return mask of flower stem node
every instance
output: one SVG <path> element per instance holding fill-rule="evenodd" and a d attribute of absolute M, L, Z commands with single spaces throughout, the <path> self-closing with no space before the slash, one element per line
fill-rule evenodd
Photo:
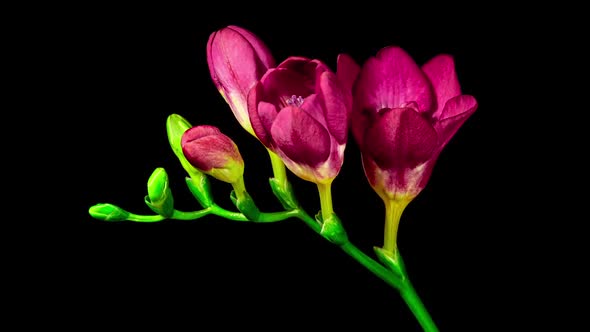
<path fill-rule="evenodd" d="M 294 210 L 299 208 L 299 204 L 296 198 L 291 185 L 288 181 L 285 186 L 281 185 L 280 181 L 275 178 L 270 178 L 269 181 L 272 190 L 274 194 L 278 199 L 282 205 L 286 210 Z"/>
<path fill-rule="evenodd" d="M 99 220 L 108 221 L 124 221 L 128 219 L 130 213 L 124 210 L 119 207 L 112 204 L 106 203 L 100 203 L 102 204 L 97 204 L 89 208 L 89 214 L 94 218 Z"/>
<path fill-rule="evenodd" d="M 401 281 L 405 280 L 407 275 L 405 270 L 405 266 L 401 256 L 397 250 L 393 253 L 382 248 L 374 246 L 374 250 L 376 255 L 380 262 L 391 271 L 395 273 L 399 277 Z"/>
<path fill-rule="evenodd" d="M 169 185 L 168 177 L 165 169 L 160 167 L 161 168 L 156 168 L 150 177 L 147 184 L 148 194 L 145 198 L 145 202 L 151 210 L 158 214 L 167 218 L 171 217 L 174 211 L 174 201 Z"/>
<path fill-rule="evenodd" d="M 212 195 L 210 187 L 210 183 L 207 176 L 201 172 L 197 172 L 188 177 L 186 177 L 185 180 L 190 191 L 197 200 L 202 207 L 206 208 L 210 207 L 214 205 L 214 201 Z"/>
<path fill-rule="evenodd" d="M 249 220 L 255 222 L 259 221 L 261 212 L 260 211 L 255 204 L 254 200 L 251 197 L 246 191 L 243 191 L 241 195 L 236 195 L 236 190 L 231 190 L 230 198 L 234 204 L 243 215 Z"/>
<path fill-rule="evenodd" d="M 320 211 L 316 216 L 316 219 L 322 226 L 320 233 L 324 238 L 337 245 L 341 245 L 345 244 L 349 242 L 346 232 L 338 216 L 334 213 L 330 214 L 328 218 L 324 220 Z"/>

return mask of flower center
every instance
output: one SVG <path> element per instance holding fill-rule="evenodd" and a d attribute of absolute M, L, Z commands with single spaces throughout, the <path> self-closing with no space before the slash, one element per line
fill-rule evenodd
<path fill-rule="evenodd" d="M 291 97 L 286 99 L 285 101 L 286 105 L 299 107 L 303 104 L 304 100 L 304 98 L 300 96 L 292 95 Z"/>

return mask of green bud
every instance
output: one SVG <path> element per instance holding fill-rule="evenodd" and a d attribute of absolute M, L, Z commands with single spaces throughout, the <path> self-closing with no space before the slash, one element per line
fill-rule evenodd
<path fill-rule="evenodd" d="M 324 220 L 322 219 L 321 212 L 316 215 L 316 219 L 322 226 L 320 233 L 323 237 L 327 239 L 333 243 L 337 245 L 342 245 L 348 242 L 348 238 L 345 230 L 336 214 L 332 213 L 328 219 Z"/>
<path fill-rule="evenodd" d="M 199 203 L 203 208 L 207 208 L 213 205 L 214 203 L 210 187 L 209 181 L 207 176 L 201 173 L 195 173 L 190 177 L 186 177 L 185 180 L 189 189 L 193 195 Z"/>
<path fill-rule="evenodd" d="M 148 194 L 145 199 L 146 204 L 155 212 L 167 218 L 171 217 L 174 211 L 174 206 L 173 197 L 169 185 L 168 177 L 165 169 L 160 167 L 154 170 L 148 181 L 147 188 L 148 190 Z"/>
<path fill-rule="evenodd" d="M 374 247 L 375 253 L 380 262 L 397 275 L 401 280 L 405 279 L 406 272 L 405 271 L 405 267 L 402 259 L 400 255 L 396 252 L 392 253 L 383 249 L 379 247 Z"/>
<path fill-rule="evenodd" d="M 113 204 L 105 203 L 100 203 L 102 204 L 97 204 L 89 208 L 89 213 L 93 218 L 106 221 L 126 221 L 130 213 Z"/>
<path fill-rule="evenodd" d="M 270 178 L 269 181 L 272 190 L 274 194 L 278 199 L 282 206 L 287 210 L 293 210 L 298 208 L 299 204 L 295 196 L 290 183 L 287 182 L 286 187 L 282 187 L 279 181 L 274 178 Z"/>
<path fill-rule="evenodd" d="M 168 177 L 165 169 L 160 167 L 155 169 L 149 178 L 147 186 L 148 190 L 148 194 L 150 201 L 155 203 L 160 201 L 165 200 L 169 190 L 168 185 Z"/>

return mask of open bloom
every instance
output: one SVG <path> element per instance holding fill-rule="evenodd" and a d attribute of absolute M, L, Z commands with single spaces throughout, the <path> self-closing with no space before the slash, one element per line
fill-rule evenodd
<path fill-rule="evenodd" d="M 353 74 L 342 74 L 340 79 L 323 62 L 300 57 L 289 57 L 275 68 L 269 69 L 261 79 L 251 90 L 248 96 L 248 109 L 252 126 L 256 136 L 269 149 L 279 155 L 289 169 L 300 178 L 316 183 L 330 183 L 341 170 L 347 138 L 352 102 L 350 87 Z"/>
<path fill-rule="evenodd" d="M 212 176 L 219 180 L 232 184 L 242 181 L 244 170 L 244 163 L 237 146 L 230 138 L 225 135 L 216 127 L 207 125 L 202 125 L 188 129 L 182 136 L 181 142 L 183 153 L 191 165 L 204 173 Z"/>
<path fill-rule="evenodd" d="M 352 126 L 353 134 L 361 150 L 364 170 L 372 187 L 383 199 L 410 201 L 425 187 L 439 154 L 459 128 L 477 108 L 477 103 L 474 97 L 462 94 L 456 73 L 453 57 L 444 54 L 436 56 L 420 68 L 407 53 L 398 47 L 386 47 L 379 51 L 377 55 L 367 60 L 363 66 L 354 90 L 354 108 L 352 118 Z"/>
<path fill-rule="evenodd" d="M 275 65 L 274 58 L 264 43 L 253 33 L 241 27 L 231 25 L 210 34 L 207 46 L 207 60 L 212 80 L 223 97 L 229 105 L 234 115 L 243 128 L 254 135 L 249 119 L 247 108 L 247 94 L 250 89 L 262 76 L 267 70 Z"/>

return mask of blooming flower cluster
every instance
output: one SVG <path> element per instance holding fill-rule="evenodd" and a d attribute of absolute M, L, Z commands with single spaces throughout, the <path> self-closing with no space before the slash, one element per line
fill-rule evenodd
<path fill-rule="evenodd" d="M 420 66 L 399 46 L 387 46 L 360 65 L 348 54 L 338 54 L 335 72 L 321 60 L 297 56 L 289 57 L 277 64 L 270 50 L 254 33 L 237 26 L 228 26 L 210 34 L 207 46 L 207 62 L 213 82 L 243 128 L 261 142 L 269 153 L 274 175 L 270 180 L 271 189 L 285 210 L 278 212 L 261 212 L 246 189 L 244 178 L 244 161 L 235 142 L 214 126 L 206 125 L 193 126 L 181 116 L 173 114 L 168 117 L 166 127 L 170 146 L 189 175 L 185 182 L 203 209 L 189 212 L 176 210 L 166 170 L 157 168 L 149 179 L 145 203 L 157 215 L 136 215 L 111 204 L 101 203 L 90 208 L 89 213 L 95 218 L 107 221 L 157 222 L 166 219 L 192 220 L 211 214 L 235 221 L 256 222 L 274 222 L 292 218 L 300 219 L 316 232 L 340 248 L 377 276 L 398 290 L 425 332 L 438 330 L 410 282 L 397 246 L 397 232 L 401 215 L 405 208 L 426 186 L 439 155 L 457 131 L 478 107 L 476 99 L 461 92 L 453 57 L 446 54 L 438 55 Z M 385 226 L 383 246 L 374 248 L 377 261 L 362 252 L 351 243 L 332 205 L 331 184 L 342 168 L 349 131 L 359 147 L 364 171 L 370 185 L 385 204 Z M 299 205 L 286 175 L 286 168 L 301 179 L 317 184 L 321 208 L 314 219 Z M 208 176 L 230 184 L 233 188 L 230 197 L 239 212 L 227 210 L 216 204 L 209 186 Z"/>
<path fill-rule="evenodd" d="M 329 183 L 337 176 L 342 165 L 349 127 L 361 150 L 364 170 L 369 183 L 383 200 L 408 202 L 418 195 L 427 183 L 438 156 L 457 130 L 478 107 L 474 96 L 462 95 L 452 56 L 444 54 L 436 56 L 421 67 L 400 47 L 389 46 L 382 49 L 360 67 L 350 56 L 343 54 L 338 55 L 336 73 L 320 60 L 301 57 L 289 57 L 277 65 L 267 46 L 251 32 L 236 26 L 229 26 L 210 34 L 207 50 L 208 64 L 213 81 L 230 106 L 237 120 L 265 146 L 278 155 L 289 169 L 300 178 L 316 183 Z M 209 149 L 216 149 L 216 145 L 210 145 Z"/>

